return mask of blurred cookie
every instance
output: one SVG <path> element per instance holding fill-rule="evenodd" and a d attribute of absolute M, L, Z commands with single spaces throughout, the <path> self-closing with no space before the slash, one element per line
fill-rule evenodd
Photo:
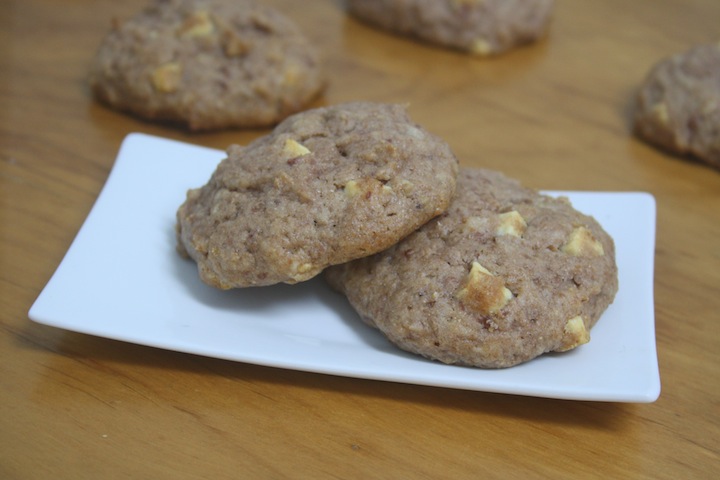
<path fill-rule="evenodd" d="M 305 107 L 323 88 L 324 82 L 320 71 L 318 54 L 291 20 L 270 7 L 247 0 L 154 0 L 146 9 L 113 29 L 101 44 L 91 67 L 89 83 L 96 98 L 117 109 L 130 112 L 149 119 L 178 122 L 194 130 L 268 126 Z"/>
<path fill-rule="evenodd" d="M 589 341 L 589 331 L 614 298 L 618 285 L 613 240 L 594 219 L 576 211 L 567 200 L 548 197 L 526 188 L 497 172 L 465 168 L 460 170 L 456 197 L 446 213 L 432 220 L 394 246 L 373 256 L 329 268 L 325 275 L 331 285 L 345 294 L 354 308 L 366 322 L 382 331 L 390 341 L 401 348 L 445 363 L 491 368 L 509 367 L 552 351 L 567 351 Z"/>
<path fill-rule="evenodd" d="M 485 56 L 499 54 L 517 46 L 535 41 L 546 33 L 551 17 L 554 1 L 550 0 L 348 0 L 349 13 L 368 23 L 392 32 L 417 38 L 432 44 L 458 49 L 476 55 Z"/>
<path fill-rule="evenodd" d="M 351 103 L 306 111 L 289 117 L 269 135 L 260 138 L 245 147 L 231 146 L 228 150 L 228 158 L 221 162 L 206 185 L 189 192 L 177 215 L 179 248 L 197 261 L 201 277 L 206 283 L 221 288 L 267 285 L 281 282 L 294 283 L 311 278 L 328 266 L 375 253 L 388 247 L 446 209 L 454 193 L 458 166 L 457 161 L 447 144 L 411 121 L 404 107 L 377 103 Z"/>
<path fill-rule="evenodd" d="M 720 44 L 696 46 L 684 52 L 662 60 L 651 69 L 639 90 L 636 101 L 634 124 L 636 134 L 650 143 L 680 155 L 689 155 L 720 169 Z"/>

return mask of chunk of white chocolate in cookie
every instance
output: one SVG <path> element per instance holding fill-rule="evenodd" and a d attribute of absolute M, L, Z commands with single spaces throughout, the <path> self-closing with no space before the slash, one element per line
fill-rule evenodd
<path fill-rule="evenodd" d="M 354 180 L 351 180 L 346 183 L 344 187 L 344 191 L 347 196 L 351 198 L 357 196 L 361 191 L 360 187 L 358 184 L 358 182 Z"/>
<path fill-rule="evenodd" d="M 602 256 L 604 253 L 604 249 L 601 243 L 595 239 L 591 232 L 585 226 L 581 226 L 575 228 L 568 237 L 567 243 L 560 249 L 565 253 L 575 256 Z"/>
<path fill-rule="evenodd" d="M 186 17 L 185 20 L 178 30 L 178 34 L 182 36 L 195 37 L 206 37 L 214 33 L 215 27 L 210 15 L 207 11 L 196 11 Z"/>
<path fill-rule="evenodd" d="M 469 307 L 484 314 L 492 314 L 504 307 L 513 296 L 512 292 L 505 286 L 503 279 L 494 275 L 478 262 L 473 262 L 471 269 L 467 276 L 465 285 L 457 294 L 457 298 Z"/>
<path fill-rule="evenodd" d="M 492 47 L 486 39 L 482 38 L 476 38 L 471 44 L 469 48 L 470 53 L 475 55 L 482 56 L 489 56 L 492 52 Z"/>
<path fill-rule="evenodd" d="M 559 352 L 565 352 L 587 343 L 590 341 L 590 335 L 581 316 L 577 316 L 569 319 L 564 328 L 564 334 L 562 338 L 562 344 L 555 350 Z"/>
<path fill-rule="evenodd" d="M 180 64 L 176 62 L 168 62 L 156 68 L 152 74 L 152 81 L 153 85 L 158 92 L 167 93 L 171 93 L 177 90 L 179 86 L 182 74 L 182 68 Z"/>
<path fill-rule="evenodd" d="M 669 115 L 668 111 L 667 104 L 663 102 L 659 102 L 652 107 L 652 112 L 655 117 L 661 124 L 666 125 L 669 123 Z"/>
<path fill-rule="evenodd" d="M 303 279 L 305 275 L 310 272 L 317 268 L 312 263 L 306 262 L 301 263 L 296 260 L 291 262 L 290 269 L 290 275 L 294 278 Z"/>
<path fill-rule="evenodd" d="M 521 237 L 527 228 L 527 224 L 521 214 L 514 210 L 499 215 L 500 219 L 500 224 L 496 231 L 497 235 L 509 235 L 517 237 Z"/>
<path fill-rule="evenodd" d="M 291 158 L 295 158 L 309 154 L 311 152 L 308 148 L 296 141 L 292 139 L 288 138 L 285 142 L 283 147 L 283 151 L 287 156 Z"/>

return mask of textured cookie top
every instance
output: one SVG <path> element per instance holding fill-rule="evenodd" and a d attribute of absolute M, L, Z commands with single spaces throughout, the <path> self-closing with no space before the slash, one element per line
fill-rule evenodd
<path fill-rule="evenodd" d="M 514 47 L 537 40 L 545 34 L 549 25 L 554 4 L 553 0 L 349 0 L 348 5 L 349 12 L 361 20 L 396 33 L 412 36 L 434 44 L 459 49 L 475 55 L 485 56 L 501 53 Z"/>
<path fill-rule="evenodd" d="M 111 106 L 149 118 L 179 122 L 194 130 L 271 125 L 302 108 L 322 89 L 324 82 L 320 71 L 318 54 L 291 20 L 272 8 L 246 0 L 155 0 L 144 10 L 112 30 L 102 42 L 91 67 L 89 82 L 96 97 Z"/>
<path fill-rule="evenodd" d="M 635 130 L 639 136 L 652 143 L 679 154 L 689 154 L 720 169 L 720 44 L 696 46 L 684 52 L 662 60 L 651 69 L 638 92 L 635 116 Z"/>
<path fill-rule="evenodd" d="M 589 341 L 589 331 L 612 300 L 617 290 L 617 270 L 614 258 L 614 243 L 595 220 L 574 210 L 567 200 L 543 196 L 496 172 L 485 170 L 461 169 L 457 186 L 457 195 L 447 212 L 429 222 L 399 243 L 379 254 L 327 269 L 326 277 L 332 286 L 343 292 L 363 319 L 383 332 L 391 342 L 406 350 L 447 363 L 492 368 L 509 367 L 550 351 L 566 351 Z"/>
<path fill-rule="evenodd" d="M 270 135 L 258 139 L 245 147 L 232 146 L 206 185 L 190 192 L 178 212 L 179 244 L 198 264 L 201 277 L 206 283 L 222 288 L 297 282 L 309 279 L 328 266 L 375 253 L 388 247 L 446 209 L 454 193 L 457 171 L 457 161 L 447 144 L 411 121 L 403 106 L 370 103 L 352 103 L 305 111 L 285 119 Z"/>

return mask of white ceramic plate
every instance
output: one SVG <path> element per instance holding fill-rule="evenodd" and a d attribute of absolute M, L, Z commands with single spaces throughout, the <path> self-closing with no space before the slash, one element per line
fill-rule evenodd
<path fill-rule="evenodd" d="M 217 290 L 200 283 L 194 263 L 176 255 L 174 229 L 176 209 L 184 200 L 187 189 L 204 185 L 225 152 L 136 133 L 126 137 L 106 185 L 62 262 L 30 310 L 29 317 L 36 322 L 78 332 L 172 350 L 269 366 L 346 376 L 463 389 L 578 400 L 653 402 L 661 393 L 654 332 L 653 275 L 655 221 L 655 201 L 648 193 L 615 193 L 564 192 L 578 210 L 593 215 L 616 240 L 620 288 L 615 301 L 592 330 L 592 342 L 565 354 L 548 354 L 520 366 L 501 370 L 485 370 L 445 365 L 403 352 L 389 344 L 381 334 L 363 324 L 342 296 L 329 289 L 320 278 L 294 286 L 284 285 L 228 291 Z"/>

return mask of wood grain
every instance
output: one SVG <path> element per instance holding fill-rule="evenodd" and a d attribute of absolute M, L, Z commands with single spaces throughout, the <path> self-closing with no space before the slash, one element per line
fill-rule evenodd
<path fill-rule="evenodd" d="M 130 132 L 139 131 L 217 148 L 249 141 L 266 132 L 257 130 L 192 134 L 109 110 L 91 101 L 85 80 L 88 64 L 113 18 L 126 18 L 145 4 L 143 0 L 5 0 L 0 3 L 0 427 L 0 479 L 85 478 L 645 478 L 650 479 L 715 478 L 720 462 L 720 171 L 665 154 L 631 137 L 629 122 L 631 96 L 650 66 L 661 58 L 697 43 L 719 40 L 720 3 L 715 0 L 558 0 L 550 36 L 544 42 L 484 61 L 389 35 L 347 18 L 342 1 L 271 1 L 294 19 L 321 48 L 331 84 L 317 106 L 359 99 L 409 103 L 413 118 L 448 141 L 463 164 L 499 169 L 535 188 L 577 190 L 646 191 L 654 194 L 658 205 L 655 289 L 657 340 L 663 392 L 653 404 L 621 404 L 551 400 L 351 379 L 255 366 L 165 351 L 72 333 L 35 324 L 27 319 L 28 309 L 58 265 L 107 178 L 121 140 Z"/>

